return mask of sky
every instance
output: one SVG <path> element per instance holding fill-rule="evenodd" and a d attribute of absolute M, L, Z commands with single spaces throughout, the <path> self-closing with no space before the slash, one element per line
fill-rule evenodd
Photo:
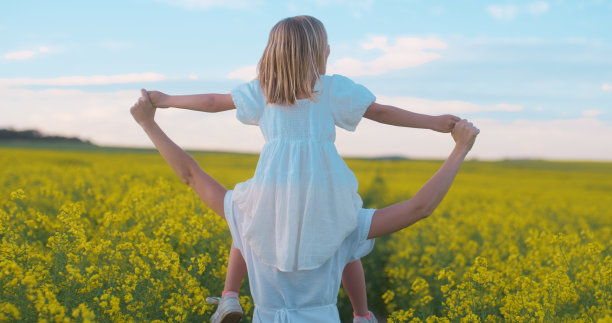
<path fill-rule="evenodd" d="M 394 105 L 410 111 L 434 115 L 451 113 L 471 121 L 482 131 L 468 157 L 486 160 L 513 159 L 612 160 L 612 1 L 519 1 L 319 0 L 313 1 L 215 0 L 1 1 L 0 2 L 0 128 L 35 129 L 51 135 L 77 136 L 100 145 L 152 147 L 150 141 L 129 114 L 129 108 L 139 98 L 141 88 L 173 94 L 228 93 L 236 86 L 256 77 L 255 70 L 273 24 L 286 17 L 304 14 L 315 16 L 326 26 L 331 50 L 326 74 L 342 74 L 367 87 L 376 95 L 378 103 Z M 155 119 L 171 138 L 184 148 L 231 151 L 259 152 L 264 142 L 258 127 L 242 125 L 235 117 L 235 110 L 215 114 L 174 109 L 160 110 Z M 445 158 L 454 146 L 450 135 L 427 130 L 389 126 L 363 118 L 354 133 L 337 127 L 337 147 L 341 155 L 357 157 L 400 156 L 412 158 Z"/>

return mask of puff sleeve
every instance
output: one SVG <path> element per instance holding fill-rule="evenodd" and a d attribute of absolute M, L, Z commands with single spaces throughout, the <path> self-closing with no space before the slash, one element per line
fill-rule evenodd
<path fill-rule="evenodd" d="M 231 91 L 232 98 L 237 111 L 236 114 L 237 119 L 243 123 L 249 125 L 258 125 L 265 105 L 266 100 L 258 80 L 253 80 L 253 81 L 239 85 Z"/>
<path fill-rule="evenodd" d="M 336 125 L 349 131 L 354 131 L 371 103 L 375 101 L 375 96 L 364 86 L 356 83 L 346 77 L 334 74 L 331 79 L 330 92 L 330 107 L 334 121 Z"/>
<path fill-rule="evenodd" d="M 372 250 L 374 246 L 375 239 L 368 239 L 368 237 L 372 222 L 374 213 L 377 209 L 362 209 L 358 212 L 358 221 L 356 241 L 352 246 L 351 252 L 348 256 L 348 262 L 352 262 L 368 255 Z"/>

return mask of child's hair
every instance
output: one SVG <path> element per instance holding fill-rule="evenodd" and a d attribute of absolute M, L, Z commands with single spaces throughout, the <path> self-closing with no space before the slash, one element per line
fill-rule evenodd
<path fill-rule="evenodd" d="M 282 105 L 291 105 L 296 102 L 298 94 L 312 100 L 315 93 L 313 87 L 321 74 L 325 74 L 327 43 L 327 33 L 322 23 L 316 18 L 309 16 L 297 16 L 283 19 L 272 28 L 267 45 L 258 65 L 258 78 L 266 99 L 266 103 Z"/>

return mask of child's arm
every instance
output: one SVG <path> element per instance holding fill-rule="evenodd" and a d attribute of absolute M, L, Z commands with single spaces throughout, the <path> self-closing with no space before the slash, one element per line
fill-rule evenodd
<path fill-rule="evenodd" d="M 461 120 L 454 127 L 452 134 L 456 144 L 450 155 L 443 165 L 433 177 L 410 199 L 375 211 L 372 221 L 369 233 L 368 238 L 373 238 L 389 234 L 398 231 L 411 225 L 420 220 L 429 216 L 439 204 L 449 189 L 464 159 L 471 148 L 479 131 L 470 123 L 465 120 Z"/>
<path fill-rule="evenodd" d="M 159 91 L 148 91 L 149 98 L 154 107 L 161 108 L 167 108 L 172 107 L 192 110 L 206 112 L 218 112 L 235 109 L 231 94 L 206 94 L 184 95 L 168 95 Z"/>
<path fill-rule="evenodd" d="M 423 114 L 415 113 L 392 106 L 388 105 L 384 105 L 373 102 L 368 108 L 363 117 L 382 123 L 391 125 L 407 127 L 429 129 L 441 132 L 450 132 L 456 123 L 461 119 L 452 115 L 431 116 Z"/>
<path fill-rule="evenodd" d="M 194 159 L 172 141 L 162 130 L 154 120 L 155 110 L 147 95 L 147 91 L 143 89 L 142 96 L 137 103 L 133 105 L 130 111 L 134 118 L 144 130 L 152 141 L 159 152 L 166 161 L 183 182 L 191 187 L 206 204 L 209 207 L 220 216 L 224 218 L 224 210 L 223 203 L 226 191 L 224 187 L 214 179 L 202 170 Z"/>

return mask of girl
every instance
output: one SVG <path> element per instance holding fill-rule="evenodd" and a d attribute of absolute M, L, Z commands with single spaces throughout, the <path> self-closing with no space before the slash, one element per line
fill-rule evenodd
<path fill-rule="evenodd" d="M 231 203 L 236 206 L 236 210 L 246 215 L 241 238 L 263 264 L 281 272 L 296 272 L 314 270 L 327 263 L 357 227 L 362 201 L 357 192 L 357 180 L 337 152 L 334 145 L 336 125 L 353 132 L 363 116 L 382 123 L 400 126 L 426 128 L 449 133 L 459 118 L 448 115 L 435 117 L 418 114 L 375 103 L 375 98 L 369 90 L 340 75 L 324 76 L 329 50 L 326 32 L 321 22 L 311 16 L 298 16 L 285 19 L 276 24 L 270 33 L 269 40 L 258 67 L 258 79 L 235 88 L 230 94 L 207 94 L 183 96 L 171 96 L 155 91 L 148 93 L 154 107 L 176 107 L 209 112 L 217 112 L 237 108 L 237 119 L 246 124 L 259 125 L 266 140 L 253 178 L 236 186 L 231 195 Z M 239 286 L 248 268 L 239 250 L 233 247 L 230 253 L 226 282 L 221 303 L 213 317 L 213 322 L 232 322 L 240 318 L 242 312 L 237 299 Z M 356 320 L 375 320 L 368 310 L 363 271 L 360 261 L 356 259 L 344 269 L 343 283 L 354 309 Z"/>
<path fill-rule="evenodd" d="M 465 120 L 458 121 L 451 132 L 456 145 L 440 169 L 411 199 L 377 210 L 360 209 L 357 215 L 357 228 L 349 234 L 328 261 L 316 269 L 284 272 L 263 263 L 244 238 L 250 219 L 232 199 L 232 191 L 228 191 L 199 167 L 195 160 L 168 138 L 154 120 L 155 109 L 148 98 L 147 92 L 143 89 L 141 98 L 131 109 L 131 113 L 150 138 L 162 156 L 185 183 L 190 186 L 211 209 L 227 221 L 235 245 L 240 251 L 246 261 L 250 279 L 250 286 L 255 306 L 253 322 L 339 322 L 339 317 L 335 302 L 337 297 L 342 271 L 346 264 L 367 254 L 373 246 L 373 238 L 389 234 L 407 227 L 420 220 L 429 216 L 441 201 L 450 187 L 463 161 L 474 142 L 479 130 Z"/>

